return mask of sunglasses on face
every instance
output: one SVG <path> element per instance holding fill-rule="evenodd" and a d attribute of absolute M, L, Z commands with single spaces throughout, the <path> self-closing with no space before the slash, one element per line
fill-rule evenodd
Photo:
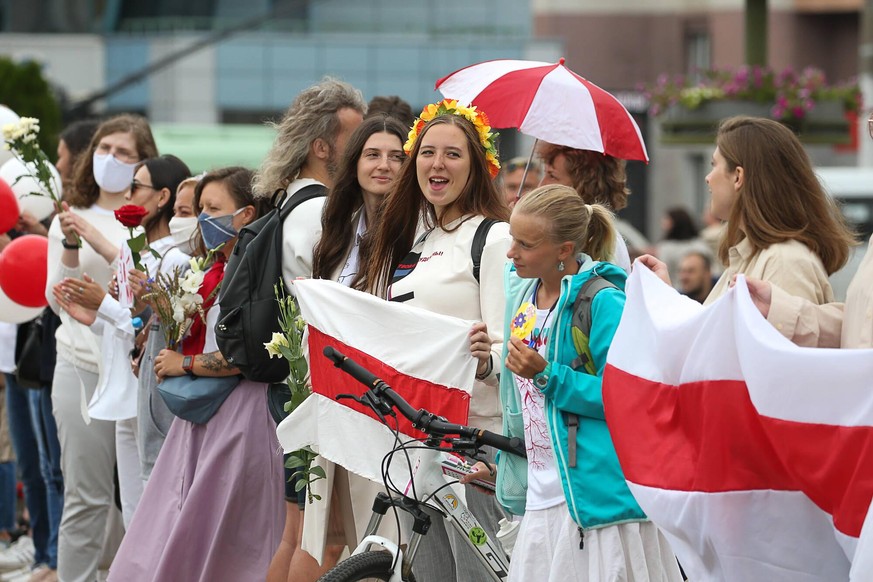
<path fill-rule="evenodd" d="M 152 185 L 141 183 L 133 179 L 130 186 L 130 190 L 131 194 L 135 194 L 138 189 L 144 188 L 157 191 L 157 189 Z"/>

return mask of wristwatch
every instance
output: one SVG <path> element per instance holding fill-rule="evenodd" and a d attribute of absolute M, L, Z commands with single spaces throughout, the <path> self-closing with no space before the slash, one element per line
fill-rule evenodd
<path fill-rule="evenodd" d="M 536 387 L 541 390 L 545 389 L 547 386 L 549 381 L 548 366 L 544 370 L 538 373 L 534 376 L 533 381 Z"/>
<path fill-rule="evenodd" d="M 182 368 L 188 375 L 193 375 L 194 356 L 190 355 L 183 356 L 182 364 Z"/>

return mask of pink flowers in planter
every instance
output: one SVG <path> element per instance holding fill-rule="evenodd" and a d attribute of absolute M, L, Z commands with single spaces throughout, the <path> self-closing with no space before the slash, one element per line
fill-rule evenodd
<path fill-rule="evenodd" d="M 691 76 L 678 75 L 673 77 L 663 74 L 659 76 L 655 84 L 642 87 L 650 101 L 650 113 L 655 116 L 662 114 L 668 107 L 675 106 L 693 110 L 711 101 L 736 100 L 771 105 L 770 114 L 775 119 L 790 122 L 802 121 L 822 101 L 838 102 L 844 111 L 858 111 L 861 105 L 861 92 L 855 79 L 832 85 L 828 84 L 825 75 L 819 68 L 807 67 L 799 73 L 790 68 L 779 72 L 760 66 L 742 66 L 737 68 L 702 70 Z"/>

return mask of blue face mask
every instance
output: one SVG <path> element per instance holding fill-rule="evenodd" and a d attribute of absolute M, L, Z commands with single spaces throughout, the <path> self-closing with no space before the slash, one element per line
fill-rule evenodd
<path fill-rule="evenodd" d="M 234 213 L 213 217 L 211 217 L 202 211 L 198 218 L 202 238 L 207 249 L 214 250 L 224 243 L 237 236 L 238 232 L 233 225 L 233 218 L 242 211 L 246 207 L 242 207 Z"/>

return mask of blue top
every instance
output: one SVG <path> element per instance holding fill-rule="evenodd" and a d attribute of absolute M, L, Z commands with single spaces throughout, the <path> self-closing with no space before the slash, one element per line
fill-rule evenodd
<path fill-rule="evenodd" d="M 579 255 L 584 259 L 577 274 L 562 277 L 560 294 L 553 317 L 555 322 L 548 330 L 547 367 L 539 376 L 547 381 L 541 390 L 545 398 L 545 410 L 549 434 L 569 511 L 575 522 L 582 528 L 601 527 L 617 523 L 646 520 L 645 515 L 632 496 L 618 461 L 610 434 L 605 421 L 602 396 L 602 376 L 609 347 L 620 320 L 625 302 L 624 287 L 627 275 L 621 268 L 609 263 L 592 261 L 586 255 Z M 597 375 L 571 369 L 570 364 L 578 356 L 571 337 L 572 304 L 585 282 L 594 275 L 602 276 L 618 287 L 604 289 L 595 295 L 591 308 L 592 322 L 589 344 Z M 522 516 L 525 507 L 527 483 L 526 459 L 502 452 L 498 457 L 497 498 L 510 513 Z M 514 375 L 505 368 L 500 377 L 500 393 L 503 410 L 503 434 L 524 439 L 522 408 Z M 510 326 L 516 311 L 530 297 L 537 280 L 519 278 L 512 263 L 508 263 L 505 272 L 505 285 L 507 296 L 504 338 L 511 337 Z M 576 467 L 569 467 L 567 414 L 578 415 Z M 508 353 L 508 340 L 503 349 L 504 361 Z"/>

